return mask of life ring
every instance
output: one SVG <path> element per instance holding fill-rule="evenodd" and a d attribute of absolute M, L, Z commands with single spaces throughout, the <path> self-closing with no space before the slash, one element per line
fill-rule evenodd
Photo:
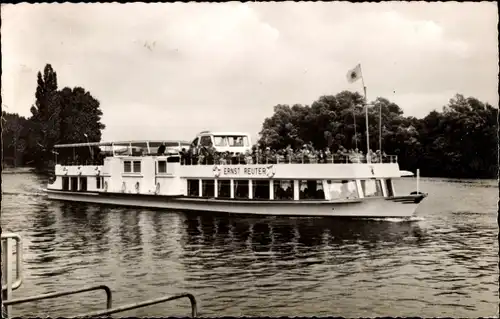
<path fill-rule="evenodd" d="M 96 176 L 99 176 L 100 175 L 100 171 L 98 167 L 96 166 L 95 170 L 96 172 Z"/>
<path fill-rule="evenodd" d="M 160 192 L 160 183 L 157 183 L 156 186 L 155 194 L 159 194 Z"/>
<path fill-rule="evenodd" d="M 215 165 L 213 168 L 213 173 L 215 177 L 219 177 L 221 172 L 221 168 L 220 170 L 219 166 Z"/>
<path fill-rule="evenodd" d="M 126 186 L 125 182 L 122 182 L 122 185 L 121 192 L 125 192 L 126 188 Z"/>
<path fill-rule="evenodd" d="M 103 188 L 104 192 L 107 192 L 108 186 L 108 184 L 106 180 L 104 183 L 104 187 Z"/>
<path fill-rule="evenodd" d="M 267 167 L 267 170 L 266 175 L 270 178 L 272 178 L 275 174 L 274 165 L 271 165 Z"/>
<path fill-rule="evenodd" d="M 64 167 L 63 170 L 64 175 L 67 175 L 68 174 L 68 170 L 67 167 Z"/>
<path fill-rule="evenodd" d="M 139 193 L 140 186 L 139 182 L 136 182 L 135 187 L 136 192 Z"/>

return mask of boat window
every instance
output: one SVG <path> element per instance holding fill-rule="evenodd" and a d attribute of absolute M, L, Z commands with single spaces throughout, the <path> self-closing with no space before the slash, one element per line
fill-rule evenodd
<path fill-rule="evenodd" d="M 273 185 L 274 183 L 274 199 L 283 200 L 293 200 L 294 198 L 293 185 L 293 180 L 274 180 Z"/>
<path fill-rule="evenodd" d="M 129 173 L 132 172 L 131 166 L 131 162 L 129 161 L 124 161 L 124 171 L 125 173 Z"/>
<path fill-rule="evenodd" d="M 202 196 L 207 197 L 214 197 L 215 185 L 214 180 L 202 180 Z"/>
<path fill-rule="evenodd" d="M 77 191 L 78 189 L 78 177 L 72 177 L 71 180 L 71 190 L 73 191 Z"/>
<path fill-rule="evenodd" d="M 224 147 L 222 146 L 227 146 L 227 138 L 223 136 L 214 136 L 214 145 L 217 146 Z"/>
<path fill-rule="evenodd" d="M 69 190 L 69 177 L 62 177 L 62 189 L 66 191 Z"/>
<path fill-rule="evenodd" d="M 96 189 L 100 189 L 101 187 L 101 177 L 96 177 Z"/>
<path fill-rule="evenodd" d="M 167 166 L 166 161 L 158 161 L 158 173 L 167 173 Z"/>
<path fill-rule="evenodd" d="M 190 180 L 187 180 L 188 186 L 188 196 L 199 196 L 199 180 L 195 179 L 197 180 L 188 179 Z"/>
<path fill-rule="evenodd" d="M 179 163 L 180 161 L 180 157 L 178 156 L 171 156 L 167 158 L 167 162 L 172 163 Z"/>
<path fill-rule="evenodd" d="M 234 147 L 239 147 L 248 146 L 248 137 L 246 136 L 229 136 L 228 139 L 229 146 Z"/>
<path fill-rule="evenodd" d="M 253 180 L 252 186 L 253 188 L 253 198 L 256 199 L 269 199 L 269 185 L 269 180 Z"/>
<path fill-rule="evenodd" d="M 80 189 L 78 190 L 83 191 L 87 191 L 87 177 L 80 177 L 79 179 L 80 185 Z"/>
<path fill-rule="evenodd" d="M 230 184 L 230 180 L 218 180 L 218 197 L 223 198 L 230 198 L 230 189 L 231 185 Z"/>
<path fill-rule="evenodd" d="M 191 147 L 195 147 L 194 148 L 198 146 L 198 138 L 195 138 L 191 144 L 190 148 Z"/>
<path fill-rule="evenodd" d="M 387 179 L 386 182 L 387 189 L 387 193 L 388 197 L 393 197 L 394 195 L 394 193 L 392 181 L 391 179 Z"/>
<path fill-rule="evenodd" d="M 212 141 L 210 136 L 202 136 L 200 140 L 200 145 L 203 146 L 207 147 L 212 146 Z"/>
<path fill-rule="evenodd" d="M 299 184 L 299 199 L 325 199 L 322 180 L 301 180 Z"/>
<path fill-rule="evenodd" d="M 140 173 L 141 171 L 141 161 L 133 161 L 133 167 L 134 173 Z"/>
<path fill-rule="evenodd" d="M 334 200 L 339 199 L 350 199 L 360 197 L 357 191 L 356 182 L 353 180 L 327 180 L 327 187 L 326 191 L 328 191 L 330 195 L 330 199 Z"/>
<path fill-rule="evenodd" d="M 380 180 L 369 179 L 371 180 L 361 180 L 361 184 L 363 192 L 365 197 L 382 197 L 383 195 L 381 184 Z"/>
<path fill-rule="evenodd" d="M 247 180 L 234 180 L 234 197 L 237 198 L 243 198 L 248 199 L 249 197 L 249 181 Z"/>

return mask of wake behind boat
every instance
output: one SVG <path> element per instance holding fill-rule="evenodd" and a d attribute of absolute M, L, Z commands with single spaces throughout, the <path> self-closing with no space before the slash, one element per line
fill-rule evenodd
<path fill-rule="evenodd" d="M 158 208 L 243 214 L 306 216 L 371 217 L 411 217 L 419 204 L 426 196 L 418 191 L 407 195 L 397 195 L 392 181 L 410 174 L 400 171 L 396 156 L 382 156 L 374 163 L 368 159 L 357 160 L 353 163 L 350 157 L 326 159 L 322 161 L 298 161 L 288 156 L 274 158 L 263 163 L 249 157 L 250 137 L 245 133 L 217 133 L 205 131 L 199 134 L 191 144 L 178 141 L 136 141 L 55 145 L 56 150 L 72 148 L 75 160 L 75 150 L 91 150 L 96 147 L 107 148 L 97 165 L 79 165 L 74 162 L 61 164 L 56 161 L 54 182 L 48 185 L 46 191 L 49 198 L 59 200 Z M 199 150 L 205 147 L 211 147 L 220 153 L 225 152 L 226 158 L 203 157 Z M 189 152 L 183 152 L 183 146 L 189 147 Z"/>

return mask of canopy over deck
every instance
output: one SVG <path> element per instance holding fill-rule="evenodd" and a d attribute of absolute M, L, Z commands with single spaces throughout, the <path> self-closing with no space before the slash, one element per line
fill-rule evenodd
<path fill-rule="evenodd" d="M 130 141 L 120 141 L 98 142 L 79 143 L 67 144 L 59 144 L 54 146 L 54 148 L 75 148 L 79 147 L 100 146 L 143 146 L 148 144 L 153 147 L 161 145 L 163 143 L 165 143 L 167 147 L 174 147 L 178 146 L 189 145 L 191 142 L 180 140 L 132 140 Z"/>

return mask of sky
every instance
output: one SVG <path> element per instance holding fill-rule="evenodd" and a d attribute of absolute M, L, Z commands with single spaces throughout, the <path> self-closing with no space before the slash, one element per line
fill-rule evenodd
<path fill-rule="evenodd" d="M 407 116 L 423 117 L 434 109 L 440 111 L 456 93 L 474 97 L 498 107 L 498 10 L 495 2 L 461 3 L 393 2 L 375 3 L 325 2 L 295 2 L 251 3 L 230 2 L 226 3 L 112 4 L 30 4 L 2 5 L 2 110 L 28 116 L 35 101 L 36 75 L 49 62 L 57 72 L 59 88 L 81 86 L 100 101 L 105 127 L 102 140 L 173 139 L 191 140 L 202 130 L 249 132 L 255 141 L 265 118 L 273 115 L 273 106 L 280 104 L 299 104 L 310 105 L 322 95 L 333 95 L 345 90 L 362 92 L 362 82 L 348 83 L 346 73 L 360 62 L 369 102 L 382 96 L 398 104 Z"/>

